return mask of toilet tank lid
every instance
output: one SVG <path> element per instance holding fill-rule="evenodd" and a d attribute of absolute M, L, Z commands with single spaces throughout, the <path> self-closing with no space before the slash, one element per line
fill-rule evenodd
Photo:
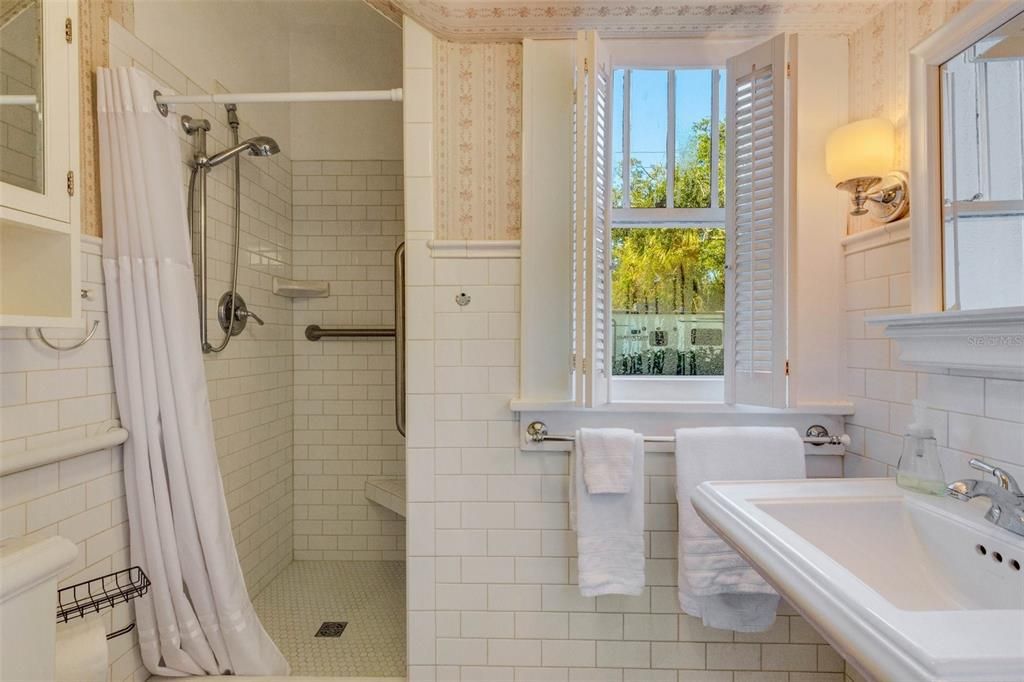
<path fill-rule="evenodd" d="M 54 577 L 74 560 L 78 552 L 76 545 L 64 537 L 55 536 L 43 539 L 18 537 L 0 540 L 0 604 Z"/>

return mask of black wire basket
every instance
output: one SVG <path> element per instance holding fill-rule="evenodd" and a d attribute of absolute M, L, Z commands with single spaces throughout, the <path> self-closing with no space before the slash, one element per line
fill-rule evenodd
<path fill-rule="evenodd" d="M 58 590 L 56 621 L 61 623 L 125 603 L 146 594 L 151 584 L 149 579 L 139 566 L 128 568 L 70 586 Z M 125 628 L 109 634 L 106 638 L 111 639 L 134 628 L 133 623 Z"/>

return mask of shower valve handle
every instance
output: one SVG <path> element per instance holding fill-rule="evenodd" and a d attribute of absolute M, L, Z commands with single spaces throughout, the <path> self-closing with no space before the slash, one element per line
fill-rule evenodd
<path fill-rule="evenodd" d="M 250 318 L 256 322 L 259 326 L 263 326 L 266 324 L 264 322 L 257 314 L 250 310 L 246 309 L 239 309 L 236 314 L 245 317 Z"/>

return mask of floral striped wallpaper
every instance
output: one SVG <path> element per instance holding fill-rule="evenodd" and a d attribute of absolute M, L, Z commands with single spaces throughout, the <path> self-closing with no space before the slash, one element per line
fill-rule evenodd
<path fill-rule="evenodd" d="M 95 77 L 97 68 L 109 65 L 109 20 L 113 19 L 131 31 L 134 27 L 134 0 L 80 0 L 78 26 L 80 85 L 80 177 L 77 184 L 81 193 L 82 234 L 98 237 L 102 234 L 98 161 L 98 133 L 96 120 Z"/>
<path fill-rule="evenodd" d="M 909 74 L 908 65 L 908 53 L 912 47 L 964 7 L 970 4 L 973 0 L 892 0 L 865 25 L 850 36 L 850 120 L 874 117 L 888 117 L 897 127 L 897 167 L 902 170 L 909 170 L 910 151 L 907 130 Z M 859 218 L 850 217 L 848 227 L 850 233 L 861 232 L 877 225 L 867 217 Z"/>
<path fill-rule="evenodd" d="M 514 240 L 520 237 L 521 216 L 522 53 L 522 44 L 502 43 L 472 44 L 435 41 L 435 118 L 436 238 L 459 240 Z"/>
<path fill-rule="evenodd" d="M 907 145 L 906 124 L 908 109 L 908 53 L 913 46 L 968 4 L 972 0 L 893 0 L 850 37 L 850 120 L 872 117 L 889 117 L 898 128 L 898 156 L 903 170 L 909 166 L 909 149 Z"/>

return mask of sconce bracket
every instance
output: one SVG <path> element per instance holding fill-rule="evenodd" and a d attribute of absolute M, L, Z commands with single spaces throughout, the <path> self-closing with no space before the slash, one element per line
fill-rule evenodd
<path fill-rule="evenodd" d="M 876 221 L 887 223 L 905 217 L 909 211 L 909 201 L 908 176 L 903 171 L 893 171 L 882 178 L 880 182 L 871 187 L 867 196 L 866 208 L 871 217 Z"/>
<path fill-rule="evenodd" d="M 836 188 L 850 192 L 853 209 L 849 213 L 855 216 L 869 215 L 876 221 L 885 223 L 897 220 L 905 216 L 909 211 L 909 196 L 907 175 L 900 171 L 894 171 L 882 177 L 867 177 L 855 178 L 838 184 Z"/>

